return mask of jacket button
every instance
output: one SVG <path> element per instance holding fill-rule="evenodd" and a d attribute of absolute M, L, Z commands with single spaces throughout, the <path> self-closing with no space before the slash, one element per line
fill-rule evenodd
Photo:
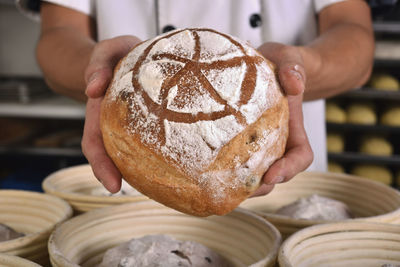
<path fill-rule="evenodd" d="M 250 17 L 249 21 L 252 28 L 255 28 L 261 26 L 262 22 L 261 16 L 258 14 L 252 14 Z"/>
<path fill-rule="evenodd" d="M 170 25 L 167 25 L 163 27 L 162 32 L 165 33 L 176 29 L 174 26 Z"/>

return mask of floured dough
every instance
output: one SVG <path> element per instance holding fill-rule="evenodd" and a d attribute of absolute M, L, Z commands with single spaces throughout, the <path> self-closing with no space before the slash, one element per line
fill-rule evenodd
<path fill-rule="evenodd" d="M 198 243 L 190 241 L 180 241 L 166 235 L 148 235 L 143 237 L 131 240 L 116 247 L 109 249 L 105 254 L 101 263 L 98 267 L 140 267 L 144 266 L 149 267 L 174 267 L 178 266 L 185 267 L 228 267 L 231 265 L 214 251 Z"/>
<path fill-rule="evenodd" d="M 333 133 L 328 133 L 327 138 L 327 151 L 329 152 L 333 152 L 337 153 L 345 151 L 344 150 L 345 144 L 343 136 L 339 134 Z"/>
<path fill-rule="evenodd" d="M 346 121 L 346 113 L 343 108 L 342 108 L 337 104 L 333 102 L 327 102 L 326 105 L 326 114 L 325 112 L 326 120 L 327 122 L 336 123 L 345 123 Z"/>
<path fill-rule="evenodd" d="M 276 214 L 283 215 L 296 219 L 321 220 L 342 220 L 352 218 L 350 211 L 348 207 L 345 203 L 332 199 L 315 194 L 308 197 L 304 197 L 290 204 L 283 207 L 276 211 Z"/>
<path fill-rule="evenodd" d="M 392 174 L 390 170 L 386 167 L 377 165 L 357 165 L 352 169 L 351 173 L 355 175 L 373 180 L 384 183 L 384 184 L 389 185 L 392 183 Z"/>
<path fill-rule="evenodd" d="M 0 223 L 0 242 L 6 241 L 18 238 L 24 236 L 24 234 L 22 233 L 17 232 L 13 229 L 9 227 L 6 225 Z"/>
<path fill-rule="evenodd" d="M 384 125 L 393 126 L 400 126 L 400 107 L 391 107 L 382 113 L 382 114 L 380 118 L 380 123 Z"/>
<path fill-rule="evenodd" d="M 372 103 L 353 103 L 347 107 L 347 121 L 348 123 L 359 124 L 371 125 L 376 124 L 377 119 L 374 107 Z"/>
<path fill-rule="evenodd" d="M 362 153 L 370 155 L 386 156 L 390 156 L 393 152 L 393 148 L 390 142 L 385 139 L 384 137 L 378 136 L 367 136 L 361 140 L 360 151 Z"/>
<path fill-rule="evenodd" d="M 120 191 L 114 194 L 111 193 L 103 187 L 99 187 L 94 189 L 90 192 L 91 195 L 98 196 L 138 196 L 142 194 L 139 192 L 131 186 L 124 180 L 122 180 L 121 187 Z"/>

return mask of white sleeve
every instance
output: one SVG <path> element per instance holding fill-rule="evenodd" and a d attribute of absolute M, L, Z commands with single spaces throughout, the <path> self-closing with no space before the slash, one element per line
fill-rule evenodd
<path fill-rule="evenodd" d="M 90 16 L 94 16 L 95 15 L 94 8 L 94 0 L 45 0 L 43 1 L 48 2 L 70 8 Z"/>
<path fill-rule="evenodd" d="M 314 0 L 314 4 L 315 12 L 318 13 L 323 9 L 328 6 L 332 4 L 333 4 L 344 1 L 346 0 Z"/>
<path fill-rule="evenodd" d="M 95 9 L 94 5 L 95 5 L 94 0 L 41 0 L 47 2 L 52 3 L 73 9 L 87 15 L 91 16 L 95 16 Z M 28 17 L 37 21 L 40 19 L 39 12 L 40 0 L 15 0 L 16 5 L 19 10 Z M 36 8 L 32 9 L 32 7 L 33 6 Z"/>

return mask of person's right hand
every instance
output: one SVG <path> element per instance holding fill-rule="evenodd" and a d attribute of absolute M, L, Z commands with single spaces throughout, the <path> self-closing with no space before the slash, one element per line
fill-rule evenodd
<path fill-rule="evenodd" d="M 133 36 L 120 36 L 115 38 L 105 40 L 98 43 L 93 49 L 90 61 L 85 72 L 86 90 L 86 94 L 88 98 L 86 106 L 86 113 L 84 129 L 82 140 L 82 149 L 85 156 L 89 162 L 95 175 L 108 191 L 115 193 L 119 191 L 121 186 L 121 174 L 106 152 L 103 142 L 102 135 L 100 129 L 100 112 L 101 102 L 110 83 L 113 75 L 113 71 L 118 62 L 122 58 L 136 45 L 142 41 Z"/>

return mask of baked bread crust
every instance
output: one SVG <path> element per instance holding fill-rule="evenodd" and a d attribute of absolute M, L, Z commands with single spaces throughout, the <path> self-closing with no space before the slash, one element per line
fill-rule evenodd
<path fill-rule="evenodd" d="M 288 133 L 288 103 L 279 86 L 273 64 L 264 58 L 252 48 L 233 37 L 208 29 L 183 29 L 165 34 L 137 45 L 116 67 L 113 79 L 102 103 L 101 116 L 101 127 L 105 148 L 127 182 L 147 196 L 174 209 L 197 216 L 222 215 L 231 211 L 259 187 L 262 176 L 273 162 L 284 154 Z"/>

